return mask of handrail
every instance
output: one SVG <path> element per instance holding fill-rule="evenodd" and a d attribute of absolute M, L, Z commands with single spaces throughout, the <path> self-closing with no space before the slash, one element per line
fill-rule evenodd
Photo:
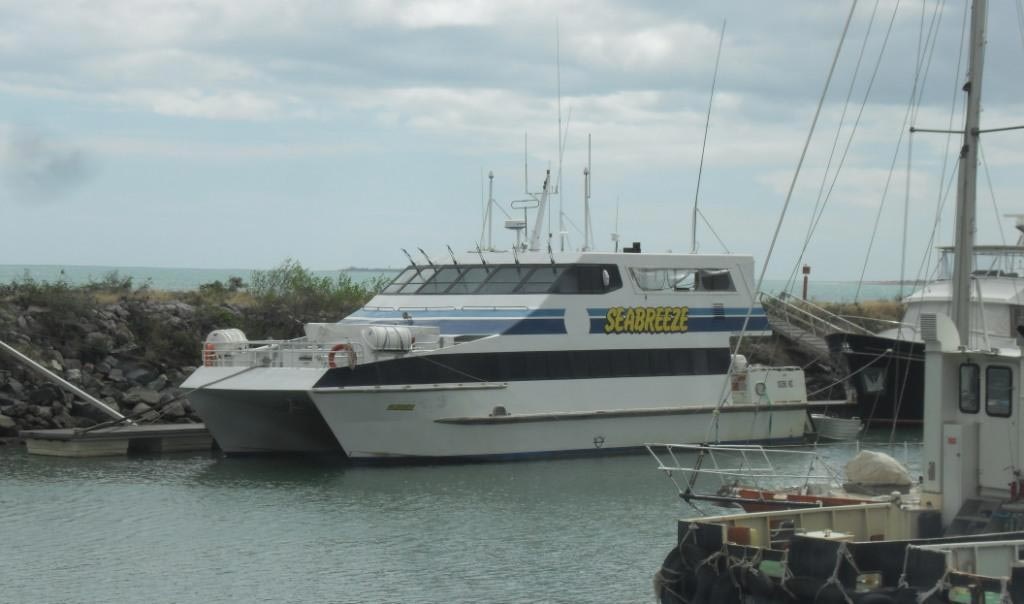
<path fill-rule="evenodd" d="M 760 296 L 762 306 L 768 311 L 775 311 L 776 315 L 783 319 L 790 324 L 799 323 L 816 335 L 822 336 L 837 332 L 850 331 L 863 335 L 875 335 L 871 331 L 827 310 L 809 303 L 801 301 L 829 318 L 819 316 L 808 310 L 788 301 L 761 291 Z"/>

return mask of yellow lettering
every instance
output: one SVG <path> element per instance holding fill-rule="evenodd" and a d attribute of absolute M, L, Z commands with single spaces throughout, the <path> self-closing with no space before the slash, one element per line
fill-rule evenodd
<path fill-rule="evenodd" d="M 626 311 L 625 317 L 621 331 L 628 333 L 633 332 L 636 319 L 636 311 L 632 308 L 627 308 Z"/>
<path fill-rule="evenodd" d="M 653 333 L 654 329 L 654 323 L 656 316 L 656 308 L 646 308 L 646 314 L 644 324 L 644 333 Z"/>
<path fill-rule="evenodd" d="M 654 332 L 661 333 L 665 331 L 664 326 L 666 315 L 666 308 L 658 306 L 656 310 L 655 322 L 654 327 Z"/>
<path fill-rule="evenodd" d="M 604 326 L 604 332 L 609 333 L 613 331 L 615 324 L 615 320 L 619 313 L 619 309 L 614 307 L 608 310 L 606 314 L 606 322 Z"/>
<path fill-rule="evenodd" d="M 622 333 L 624 326 L 623 322 L 624 318 L 624 313 L 625 309 L 622 307 L 617 307 L 614 329 L 615 333 Z"/>
<path fill-rule="evenodd" d="M 687 324 L 688 318 L 688 307 L 680 307 L 681 321 L 681 327 L 680 331 L 684 332 L 688 330 Z"/>

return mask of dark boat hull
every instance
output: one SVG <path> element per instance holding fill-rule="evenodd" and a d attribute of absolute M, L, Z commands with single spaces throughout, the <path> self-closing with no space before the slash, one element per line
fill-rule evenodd
<path fill-rule="evenodd" d="M 896 340 L 891 338 L 843 333 L 829 334 L 825 339 L 831 352 L 842 356 L 846 361 L 849 371 L 849 382 L 856 392 L 860 417 L 870 424 L 891 425 L 894 421 L 898 423 L 921 424 L 923 417 L 924 343 Z"/>

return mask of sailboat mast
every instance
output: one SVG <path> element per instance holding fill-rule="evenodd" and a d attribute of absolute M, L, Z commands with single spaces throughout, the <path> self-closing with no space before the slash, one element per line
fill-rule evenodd
<path fill-rule="evenodd" d="M 980 111 L 987 12 L 987 0 L 975 0 L 972 9 L 968 80 L 963 88 L 967 93 L 965 126 L 958 173 L 958 200 L 955 219 L 955 238 L 952 305 L 953 319 L 959 333 L 961 346 L 969 346 L 970 336 L 970 276 L 973 264 L 973 253 L 976 224 L 975 213 Z"/>

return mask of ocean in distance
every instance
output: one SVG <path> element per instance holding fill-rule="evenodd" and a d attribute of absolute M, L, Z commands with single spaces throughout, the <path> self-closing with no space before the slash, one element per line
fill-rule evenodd
<path fill-rule="evenodd" d="M 55 282 L 63 280 L 75 286 L 101 280 L 115 271 L 120 278 L 131 277 L 134 286 L 148 285 L 151 289 L 177 291 L 195 290 L 202 284 L 217 281 L 225 282 L 232 277 L 239 277 L 246 282 L 250 280 L 253 269 L 133 267 L 56 265 L 0 265 L 0 283 L 8 283 L 29 277 L 37 281 Z M 858 287 L 858 283 L 853 281 L 839 281 L 815 280 L 812 275 L 809 284 L 809 298 L 827 302 L 850 302 L 855 300 L 892 300 L 912 292 L 914 286 L 888 282 L 865 282 Z M 344 272 L 356 282 L 363 282 L 375 277 L 393 278 L 401 269 L 381 268 L 350 268 L 335 270 L 311 270 L 313 274 L 334 279 Z M 763 288 L 766 292 L 777 294 L 787 290 L 786 280 L 766 279 Z M 799 295 L 801 283 L 788 286 L 790 292 Z"/>
<path fill-rule="evenodd" d="M 0 447 L 0 509 L 4 509 L 0 602 L 53 603 L 162 602 L 184 604 L 214 604 L 244 602 L 305 603 L 653 603 L 652 577 L 676 541 L 676 520 L 698 514 L 680 500 L 672 484 L 647 454 L 584 459 L 387 467 L 351 466 L 340 460 L 289 458 L 228 458 L 211 454 L 180 454 L 152 457 L 74 459 L 28 456 L 21 447 Z M 920 449 L 887 443 L 888 429 L 869 432 L 861 446 L 888 452 L 907 466 L 913 476 L 920 474 Z M 817 449 L 838 470 L 856 451 L 850 444 L 828 444 Z M 895 442 L 920 441 L 919 430 L 897 431 Z M 719 515 L 728 511 L 708 506 L 703 511 Z M 799 473 L 807 469 L 781 467 L 780 471 Z"/>

